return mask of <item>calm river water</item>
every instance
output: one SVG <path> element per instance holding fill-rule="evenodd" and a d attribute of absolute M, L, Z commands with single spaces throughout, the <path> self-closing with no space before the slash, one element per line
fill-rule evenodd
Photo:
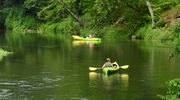
<path fill-rule="evenodd" d="M 47 35 L 43 37 L 39 36 L 21 34 L 21 35 L 9 35 L 1 36 L 0 47 L 13 52 L 13 54 L 4 58 L 0 63 L 0 99 L 7 100 L 161 100 L 156 96 L 159 94 L 165 94 L 165 81 L 180 77 L 180 58 L 176 57 L 176 56 L 169 60 L 168 58 L 173 49 L 168 47 L 167 45 L 155 43 L 156 42 L 135 41 L 127 40 L 129 41 L 115 40 L 104 40 L 100 42 L 91 42 L 73 41 L 67 36 L 63 36 L 54 40 L 54 39 Z M 109 76 L 105 76 L 101 71 L 92 72 L 87 69 L 91 66 L 101 67 L 107 57 L 111 57 L 112 61 L 117 61 L 121 65 L 130 65 L 129 69 L 120 69 L 119 72 Z"/>

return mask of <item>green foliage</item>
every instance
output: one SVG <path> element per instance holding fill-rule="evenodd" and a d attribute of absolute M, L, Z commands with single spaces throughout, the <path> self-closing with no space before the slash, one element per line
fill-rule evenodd
<path fill-rule="evenodd" d="M 92 29 L 84 28 L 80 30 L 81 35 L 85 37 L 89 36 L 90 34 L 94 34 L 96 36 L 101 35 L 97 33 L 99 32 L 95 29 Z"/>
<path fill-rule="evenodd" d="M 176 24 L 169 28 L 170 31 L 174 32 L 179 34 L 180 32 L 180 22 L 179 20 Z"/>
<path fill-rule="evenodd" d="M 77 4 L 79 12 L 81 12 L 82 15 L 83 13 L 83 15 L 87 13 L 89 13 L 94 14 L 92 13 L 96 11 L 95 10 L 91 8 L 94 7 L 95 1 L 96 0 L 79 0 L 80 2 L 78 6 Z"/>
<path fill-rule="evenodd" d="M 178 44 L 180 40 L 180 21 L 177 22 L 177 23 L 170 27 L 165 30 L 167 30 L 169 34 L 166 38 L 166 41 L 169 40 L 177 43 L 177 45 L 180 45 Z M 180 46 L 178 46 L 178 47 L 179 47 Z"/>
<path fill-rule="evenodd" d="M 164 26 L 168 23 L 167 22 L 164 18 L 160 18 L 155 24 L 157 24 L 154 26 L 159 27 L 166 27 Z"/>
<path fill-rule="evenodd" d="M 49 1 L 45 0 L 25 0 L 24 5 L 23 3 L 23 7 L 25 11 L 24 11 L 26 15 L 30 15 L 36 17 L 37 17 L 37 14 L 40 10 L 41 12 L 41 9 L 47 5 Z"/>
<path fill-rule="evenodd" d="M 154 4 L 153 7 L 156 14 L 160 14 L 164 11 L 170 9 L 176 5 L 180 3 L 180 1 L 178 0 L 152 0 L 153 4 Z"/>
<path fill-rule="evenodd" d="M 4 57 L 10 55 L 8 54 L 12 54 L 12 53 L 4 50 L 0 48 L 0 62 L 3 58 Z"/>
<path fill-rule="evenodd" d="M 105 38 L 118 38 L 127 37 L 128 36 L 127 31 L 124 30 L 114 26 L 108 26 L 104 27 L 101 31 L 101 32 Z"/>
<path fill-rule="evenodd" d="M 73 21 L 74 20 L 70 17 L 69 17 L 65 19 L 61 22 L 57 23 L 50 23 L 42 24 L 38 30 L 41 32 L 39 33 L 46 32 L 50 32 L 63 33 L 67 34 L 68 33 L 72 33 L 72 34 L 77 32 L 79 28 L 79 24 L 77 22 Z"/>
<path fill-rule="evenodd" d="M 146 26 L 145 24 L 145 27 L 140 28 L 136 33 L 137 36 L 140 37 L 144 37 L 145 40 L 156 40 L 160 41 L 168 38 L 169 35 L 171 35 L 171 32 L 167 31 L 165 30 L 167 29 L 161 28 L 152 29 L 152 28 L 151 24 L 147 24 Z"/>
<path fill-rule="evenodd" d="M 93 34 L 97 37 L 102 37 L 103 36 L 105 38 L 111 38 L 109 39 L 116 38 L 127 38 L 129 34 L 128 33 L 127 31 L 122 29 L 115 26 L 106 26 L 101 29 L 91 28 L 87 29 L 89 28 L 85 28 L 80 30 L 81 35 L 85 37 L 91 35 L 89 34 Z"/>
<path fill-rule="evenodd" d="M 41 8 L 41 9 L 38 13 L 37 11 L 37 15 L 38 19 L 39 19 L 46 22 L 53 22 L 62 21 L 63 19 L 69 17 L 66 15 L 70 14 L 69 13 L 68 14 L 65 8 L 65 5 L 67 8 L 67 5 L 70 10 L 71 8 L 72 7 L 73 10 L 73 6 L 71 6 L 75 1 L 76 0 L 49 0 L 51 1 L 47 2 L 47 5 Z"/>
<path fill-rule="evenodd" d="M 26 0 L 24 3 L 24 7 L 28 9 L 29 9 L 33 8 L 37 6 L 37 0 Z"/>
<path fill-rule="evenodd" d="M 59 3 L 54 3 L 53 0 L 51 0 L 48 4 L 48 6 L 43 7 L 41 11 L 37 13 L 38 20 L 39 19 L 43 21 L 47 21 L 45 22 L 50 21 L 57 21 L 57 19 L 62 17 L 62 14 L 60 12 L 62 8 L 62 6 L 60 5 L 57 4 Z"/>
<path fill-rule="evenodd" d="M 168 58 L 171 59 L 175 56 L 176 56 L 180 57 L 180 44 L 178 44 L 178 43 L 180 40 L 180 38 L 177 43 L 175 48 L 170 54 Z"/>
<path fill-rule="evenodd" d="M 38 25 L 38 24 L 35 18 L 31 16 L 27 16 L 29 15 L 25 16 L 24 14 L 24 10 L 23 7 L 16 7 L 9 9 L 9 11 L 10 13 L 7 15 L 5 23 L 6 27 L 11 30 L 16 31 L 22 31 L 26 29 L 35 29 Z"/>
<path fill-rule="evenodd" d="M 20 30 L 24 28 L 25 27 L 21 26 L 22 21 L 23 22 L 22 18 L 23 20 L 23 11 L 22 7 L 14 7 L 10 9 L 9 8 L 9 13 L 6 18 L 5 24 L 8 29 L 16 30 Z"/>
<path fill-rule="evenodd" d="M 69 29 L 71 30 L 65 32 L 68 32 L 72 30 L 71 25 L 69 28 L 65 29 L 65 27 L 62 27 L 67 23 L 66 19 L 70 16 L 72 17 L 72 14 L 69 13 L 68 9 L 80 19 L 82 18 L 82 20 L 85 24 L 84 28 L 80 29 L 82 34 L 88 34 L 92 33 L 92 32 L 100 35 L 98 31 L 95 31 L 100 28 L 113 25 L 124 24 L 124 26 L 129 26 L 129 29 L 132 33 L 136 30 L 147 21 L 148 12 L 147 12 L 145 3 L 141 0 L 136 1 L 130 0 L 125 1 L 119 0 L 108 1 L 108 0 L 102 1 L 104 0 L 52 0 L 48 1 L 44 0 L 25 0 L 23 6 L 21 7 L 15 7 L 17 8 L 21 8 L 21 10 L 12 11 L 14 10 L 12 10 L 6 19 L 6 24 L 10 29 L 17 30 L 34 29 L 34 27 L 38 27 L 37 21 L 38 22 L 43 23 L 39 29 L 43 29 L 55 31 L 61 29 L 65 30 Z M 73 19 L 75 20 L 71 20 L 73 24 L 78 19 Z M 13 19 L 13 24 L 10 23 L 10 19 Z M 63 25 L 63 26 L 60 27 L 59 25 Z M 57 26 L 59 27 L 61 28 L 57 28 Z M 15 12 L 18 11 L 20 12 Z M 16 14 L 11 14 L 14 13 Z M 59 24 L 58 26 L 57 23 Z M 120 30 L 122 29 L 121 27 Z"/>
<path fill-rule="evenodd" d="M 153 10 L 155 14 L 155 19 L 157 27 L 160 27 L 158 26 L 163 27 L 161 26 L 165 27 L 163 26 L 167 23 L 166 22 L 163 18 L 163 13 L 168 10 L 174 7 L 180 3 L 180 1 L 178 0 L 152 0 L 153 4 Z"/>
<path fill-rule="evenodd" d="M 180 79 L 179 78 L 177 79 L 171 80 L 166 82 L 167 88 L 168 89 L 166 93 L 166 95 L 158 95 L 161 99 L 166 100 L 180 100 Z"/>
<path fill-rule="evenodd" d="M 34 18 L 30 16 L 26 16 L 23 20 L 25 20 L 21 23 L 23 24 L 25 28 L 31 29 L 36 28 L 38 24 L 35 18 Z"/>
<path fill-rule="evenodd" d="M 95 3 L 93 8 L 95 12 L 93 14 L 97 16 L 94 18 L 95 22 L 96 23 L 102 26 L 102 25 L 106 26 L 107 25 L 112 25 L 116 23 L 117 22 L 120 24 L 124 24 L 130 26 L 132 26 L 131 30 L 136 30 L 137 28 L 137 26 L 141 25 L 144 20 L 144 15 L 148 15 L 148 11 L 144 8 L 146 8 L 144 1 L 143 2 L 140 0 L 135 1 L 131 0 L 121 1 L 123 0 L 115 0 L 111 1 L 107 0 L 95 0 Z M 118 20 L 121 19 L 121 21 L 118 22 Z M 130 2 L 132 3 L 129 3 Z"/>
<path fill-rule="evenodd" d="M 164 11 L 169 9 L 173 7 L 175 4 L 174 2 L 171 2 L 167 0 L 163 1 L 160 1 L 155 3 L 154 8 L 154 9 L 156 16 L 160 16 Z"/>

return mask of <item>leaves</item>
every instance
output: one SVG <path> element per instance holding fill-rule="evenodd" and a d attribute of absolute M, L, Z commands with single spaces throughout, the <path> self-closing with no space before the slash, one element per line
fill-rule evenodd
<path fill-rule="evenodd" d="M 166 82 L 166 83 L 168 90 L 166 93 L 166 95 L 162 96 L 164 95 L 158 95 L 161 99 L 168 100 L 180 100 L 180 79 L 178 78 L 179 79 L 170 80 Z"/>
<path fill-rule="evenodd" d="M 26 0 L 24 3 L 24 7 L 28 9 L 35 8 L 33 7 L 37 6 L 37 2 L 38 4 L 37 0 Z"/>

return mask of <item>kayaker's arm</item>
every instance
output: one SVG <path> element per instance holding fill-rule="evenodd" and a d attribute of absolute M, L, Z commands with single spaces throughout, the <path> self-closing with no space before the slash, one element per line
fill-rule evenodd
<path fill-rule="evenodd" d="M 101 66 L 102 69 L 105 68 L 105 64 L 103 64 L 102 68 Z"/>

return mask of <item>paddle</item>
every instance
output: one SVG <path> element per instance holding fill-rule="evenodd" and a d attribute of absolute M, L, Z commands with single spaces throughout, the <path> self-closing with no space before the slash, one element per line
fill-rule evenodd
<path fill-rule="evenodd" d="M 117 65 L 117 67 L 124 69 L 126 69 L 130 66 L 128 65 L 119 66 L 116 62 L 112 63 Z M 94 71 L 98 70 L 99 69 L 103 69 L 101 68 L 93 67 L 89 67 L 89 70 Z"/>

